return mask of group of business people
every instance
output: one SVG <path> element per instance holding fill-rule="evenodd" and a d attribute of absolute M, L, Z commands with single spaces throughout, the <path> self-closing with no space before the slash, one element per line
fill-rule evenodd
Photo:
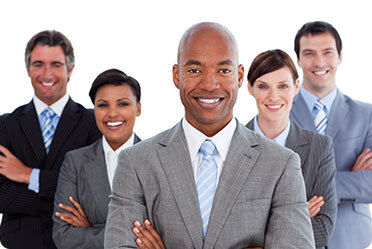
<path fill-rule="evenodd" d="M 254 59 L 248 71 L 248 91 L 256 99 L 258 114 L 245 127 L 233 115 L 233 108 L 244 77 L 244 67 L 238 62 L 238 48 L 234 37 L 226 27 L 216 23 L 200 23 L 192 26 L 183 35 L 179 44 L 177 62 L 173 67 L 173 80 L 185 109 L 185 117 L 172 128 L 142 142 L 133 130 L 136 117 L 141 113 L 141 87 L 135 79 L 116 69 L 109 69 L 98 75 L 91 87 L 89 95 L 94 105 L 94 114 L 75 102 L 68 96 L 66 87 L 74 67 L 74 55 L 71 42 L 58 31 L 44 31 L 37 34 L 28 42 L 25 55 L 27 69 L 35 94 L 30 103 L 0 117 L 0 210 L 3 214 L 0 235 L 1 243 L 7 248 L 271 248 L 367 248 L 371 241 L 372 227 L 368 206 L 372 201 L 372 159 L 371 145 L 372 106 L 351 99 L 338 91 L 335 82 L 335 75 L 342 58 L 342 45 L 340 36 L 333 26 L 323 21 L 304 24 L 295 37 L 295 49 L 299 65 L 303 71 L 303 79 L 301 87 L 295 64 L 286 52 L 276 49 L 261 53 Z"/>

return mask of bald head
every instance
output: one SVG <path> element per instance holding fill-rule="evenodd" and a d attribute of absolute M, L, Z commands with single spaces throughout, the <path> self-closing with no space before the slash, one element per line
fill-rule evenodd
<path fill-rule="evenodd" d="M 181 39 L 179 43 L 177 58 L 177 63 L 180 63 L 181 57 L 185 49 L 192 49 L 192 41 L 195 39 L 203 39 L 209 43 L 218 43 L 226 45 L 230 47 L 234 52 L 236 56 L 236 61 L 238 64 L 238 47 L 235 38 L 229 30 L 224 26 L 220 24 L 211 22 L 202 22 L 204 23 L 199 23 L 192 26 L 186 30 Z"/>

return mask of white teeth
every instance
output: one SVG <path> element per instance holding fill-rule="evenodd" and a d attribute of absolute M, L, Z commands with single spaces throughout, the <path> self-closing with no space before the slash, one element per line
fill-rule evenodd
<path fill-rule="evenodd" d="M 323 75 L 327 72 L 325 71 L 320 71 L 318 72 L 314 72 L 314 74 L 319 75 Z"/>
<path fill-rule="evenodd" d="M 211 104 L 218 102 L 220 99 L 219 98 L 215 99 L 203 99 L 199 98 L 199 101 L 204 103 Z"/>
<path fill-rule="evenodd" d="M 122 124 L 124 122 L 120 121 L 117 121 L 119 122 L 107 122 L 108 127 L 109 126 L 113 126 L 111 127 L 115 126 L 118 126 Z"/>
<path fill-rule="evenodd" d="M 41 83 L 45 86 L 53 86 L 54 82 L 49 82 L 51 83 L 47 82 L 43 82 Z"/>
<path fill-rule="evenodd" d="M 283 105 L 268 105 L 266 106 L 270 109 L 278 109 Z"/>

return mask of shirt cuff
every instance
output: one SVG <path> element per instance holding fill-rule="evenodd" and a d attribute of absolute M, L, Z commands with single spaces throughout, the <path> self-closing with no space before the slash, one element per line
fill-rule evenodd
<path fill-rule="evenodd" d="M 37 193 L 39 192 L 39 181 L 40 169 L 34 168 L 31 173 L 30 178 L 30 184 L 28 185 L 28 189 L 33 191 Z"/>

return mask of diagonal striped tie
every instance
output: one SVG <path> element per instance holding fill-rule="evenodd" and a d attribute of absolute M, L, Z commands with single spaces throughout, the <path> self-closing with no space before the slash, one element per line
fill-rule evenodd
<path fill-rule="evenodd" d="M 316 129 L 317 132 L 324 135 L 327 125 L 328 122 L 327 117 L 325 110 L 325 106 L 324 102 L 320 99 L 318 99 L 314 106 L 314 107 L 317 111 L 316 116 L 315 114 L 314 122 Z"/>
<path fill-rule="evenodd" d="M 58 121 L 58 117 L 51 108 L 47 107 L 40 115 L 40 119 L 39 117 L 40 124 L 45 146 L 47 152 L 48 154 L 49 150 L 54 134 Z"/>
<path fill-rule="evenodd" d="M 216 151 L 216 147 L 212 141 L 207 139 L 202 144 L 199 151 L 201 152 L 202 156 L 202 160 L 198 168 L 196 183 L 197 190 L 201 215 L 203 224 L 203 240 L 205 237 L 208 225 L 210 215 L 213 204 L 214 197 L 216 189 L 217 177 L 217 165 L 213 157 L 214 152 Z"/>

